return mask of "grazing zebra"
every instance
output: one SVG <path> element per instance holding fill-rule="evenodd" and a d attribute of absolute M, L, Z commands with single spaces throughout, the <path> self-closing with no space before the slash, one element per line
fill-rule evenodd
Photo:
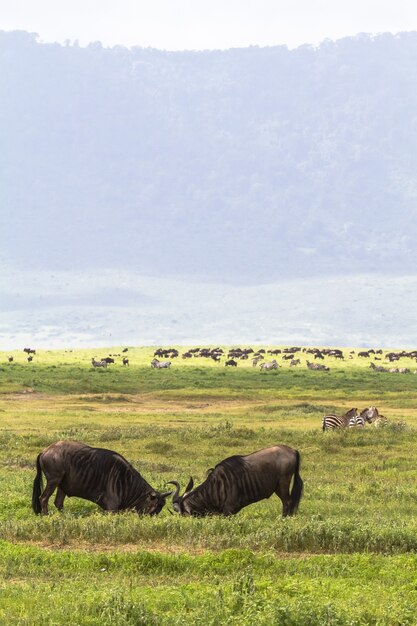
<path fill-rule="evenodd" d="M 277 362 L 275 359 L 269 362 L 264 362 L 260 364 L 260 367 L 261 371 L 268 370 L 278 369 L 278 367 L 279 367 Z"/>
<path fill-rule="evenodd" d="M 388 371 L 387 368 L 386 368 L 382 366 L 377 366 L 372 362 L 371 362 L 369 367 L 375 371 L 380 372 L 386 372 Z"/>
<path fill-rule="evenodd" d="M 290 363 L 290 367 L 294 367 L 300 364 L 301 363 L 300 359 L 292 359 Z"/>
<path fill-rule="evenodd" d="M 378 414 L 378 415 L 373 421 L 373 426 L 377 428 L 385 426 L 388 424 L 388 419 L 384 416 L 380 414 Z"/>
<path fill-rule="evenodd" d="M 349 421 L 348 426 L 349 428 L 356 427 L 364 427 L 368 421 L 368 423 L 372 423 L 379 415 L 378 411 L 376 407 L 371 406 L 361 411 L 359 415 L 357 414 L 352 416 Z"/>
<path fill-rule="evenodd" d="M 165 368 L 170 368 L 171 364 L 171 362 L 169 361 L 160 362 L 158 359 L 154 358 L 151 362 L 151 367 L 154 368 L 158 369 Z"/>
<path fill-rule="evenodd" d="M 322 424 L 322 428 L 323 432 L 329 429 L 343 428 L 348 427 L 351 418 L 358 415 L 357 408 L 352 408 L 342 416 L 338 416 L 334 414 L 330 414 L 323 416 Z"/>
<path fill-rule="evenodd" d="M 104 360 L 96 361 L 94 357 L 92 359 L 92 366 L 95 368 L 101 367 L 103 368 L 107 368 L 107 362 Z"/>
<path fill-rule="evenodd" d="M 265 358 L 261 355 L 259 355 L 252 359 L 252 366 L 255 367 L 256 367 L 261 360 Z"/>

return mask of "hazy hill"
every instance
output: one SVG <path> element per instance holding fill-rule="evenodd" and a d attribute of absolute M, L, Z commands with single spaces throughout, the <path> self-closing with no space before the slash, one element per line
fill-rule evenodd
<path fill-rule="evenodd" d="M 171 53 L 148 49 L 103 48 L 99 43 L 84 48 L 38 43 L 35 34 L 0 33 L 0 230 L 1 260 L 41 269 L 80 270 L 117 267 L 156 275 L 177 273 L 243 282 L 345 272 L 414 272 L 417 259 L 417 51 L 417 33 L 385 34 L 375 38 L 365 35 L 324 43 L 317 49 L 306 45 L 290 52 L 286 47 L 237 49 L 228 51 Z"/>

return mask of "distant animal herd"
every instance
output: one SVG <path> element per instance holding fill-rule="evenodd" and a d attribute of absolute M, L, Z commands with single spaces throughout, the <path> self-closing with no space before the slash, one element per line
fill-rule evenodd
<path fill-rule="evenodd" d="M 155 350 L 150 365 L 153 369 L 170 369 L 174 359 L 208 359 L 228 367 L 237 368 L 239 363 L 250 360 L 253 367 L 258 369 L 262 372 L 277 370 L 282 367 L 277 358 L 284 362 L 289 362 L 289 367 L 296 368 L 304 364 L 309 370 L 318 371 L 330 371 L 332 362 L 339 360 L 344 361 L 358 357 L 362 360 L 369 359 L 369 366 L 373 371 L 400 374 L 417 374 L 417 369 L 412 370 L 408 367 L 390 367 L 389 365 L 404 358 L 411 359 L 417 363 L 417 350 L 409 351 L 388 352 L 384 354 L 382 349 L 354 350 L 344 351 L 337 348 L 299 347 L 292 347 L 268 349 L 262 348 L 255 349 L 251 347 L 235 347 L 225 351 L 222 347 L 208 348 L 193 347 L 181 353 L 177 348 L 159 348 Z M 90 363 L 93 368 L 100 368 L 104 369 L 111 365 L 119 363 L 124 367 L 129 366 L 129 359 L 126 355 L 128 348 L 124 348 L 121 354 L 111 354 L 101 358 L 91 357 Z M 36 354 L 36 349 L 26 347 L 22 350 L 26 355 L 27 362 L 32 363 Z M 14 356 L 10 355 L 6 358 L 9 363 L 14 363 Z M 376 363 L 376 361 L 384 361 L 387 365 Z M 267 354 L 274 358 L 266 360 Z M 312 363 L 309 358 L 314 359 Z"/>

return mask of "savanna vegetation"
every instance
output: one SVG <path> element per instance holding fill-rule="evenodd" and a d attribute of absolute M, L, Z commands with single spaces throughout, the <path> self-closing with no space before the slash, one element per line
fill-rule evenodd
<path fill-rule="evenodd" d="M 121 366 L 121 355 L 106 369 L 91 368 L 92 351 L 38 351 L 30 364 L 23 352 L 0 353 L 0 624 L 135 625 L 208 624 L 347 625 L 414 625 L 417 621 L 417 423 L 416 376 L 373 372 L 367 359 L 326 360 L 330 372 L 309 371 L 303 364 L 262 373 L 247 362 L 230 369 L 212 361 L 175 359 L 170 370 L 150 369 L 153 348 L 129 348 L 129 366 Z M 166 491 L 166 481 L 178 480 L 184 488 L 191 474 L 197 484 L 205 478 L 206 470 L 222 459 L 236 453 L 244 454 L 275 443 L 285 443 L 301 451 L 304 494 L 297 517 L 281 519 L 281 502 L 275 496 L 246 508 L 232 518 L 187 519 L 173 514 L 170 501 L 157 518 L 140 517 L 131 512 L 115 515 L 103 513 L 95 504 L 77 498 L 66 499 L 64 513 L 58 513 L 50 502 L 50 516 L 35 516 L 30 507 L 36 456 L 44 447 L 60 438 L 73 438 L 91 445 L 117 450 L 129 460 L 155 488 Z M 322 433 L 321 420 L 324 413 L 374 405 L 389 419 L 387 427 Z M 118 347 L 95 354 L 120 353 Z M 403 359 L 401 365 L 414 368 L 411 360 Z"/>

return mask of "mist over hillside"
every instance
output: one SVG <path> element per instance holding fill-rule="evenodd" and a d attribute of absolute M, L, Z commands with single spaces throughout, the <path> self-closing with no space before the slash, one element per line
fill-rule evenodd
<path fill-rule="evenodd" d="M 289 50 L 285 47 L 256 48 L 199 52 L 163 52 L 151 49 L 114 47 L 106 50 L 98 42 L 85 48 L 38 43 L 37 36 L 22 32 L 0 33 L 0 200 L 0 261 L 25 268 L 86 271 L 113 268 L 157 276 L 178 275 L 244 284 L 345 273 L 414 273 L 417 259 L 417 113 L 417 33 L 365 35 Z"/>

